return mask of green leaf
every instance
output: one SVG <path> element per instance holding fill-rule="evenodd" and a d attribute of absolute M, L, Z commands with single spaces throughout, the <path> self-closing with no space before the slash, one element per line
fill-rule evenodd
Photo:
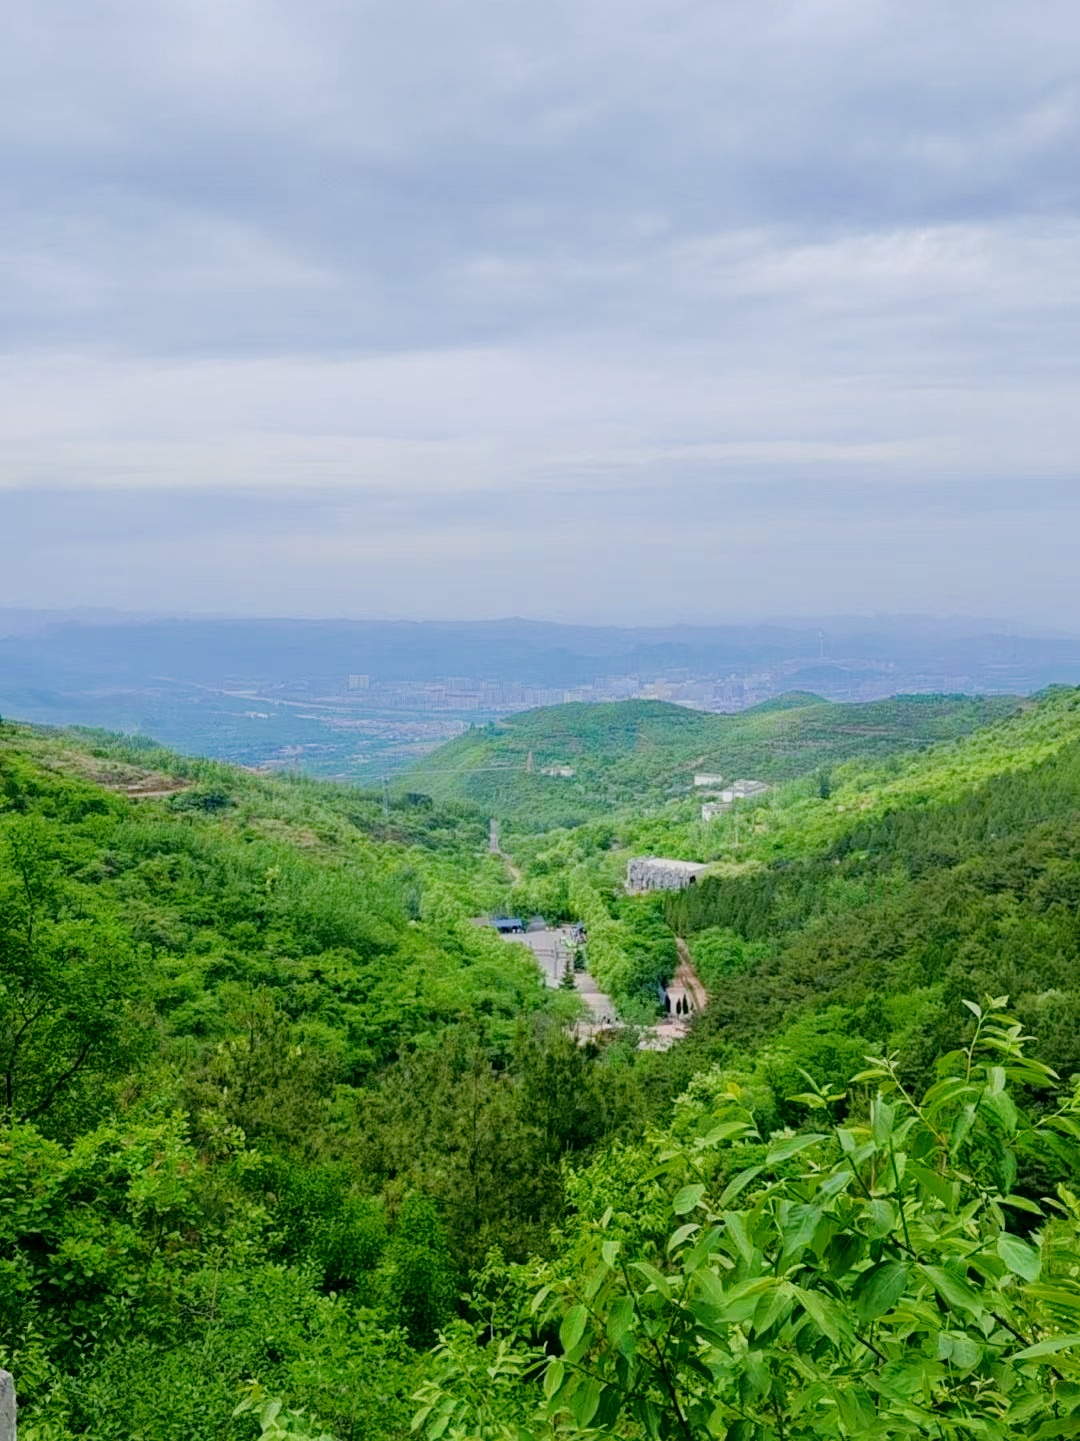
<path fill-rule="evenodd" d="M 1067 1417 L 1054 1418 L 1043 1423 L 1033 1434 L 1032 1441 L 1058 1441 L 1058 1438 L 1080 1435 L 1080 1414 Z"/>
<path fill-rule="evenodd" d="M 575 1393 L 571 1401 L 571 1409 L 580 1426 L 587 1427 L 597 1411 L 603 1390 L 602 1383 L 590 1376 Z"/>
<path fill-rule="evenodd" d="M 863 1217 L 866 1223 L 866 1234 L 873 1239 L 879 1239 L 892 1233 L 898 1225 L 898 1217 L 895 1209 L 890 1201 L 878 1198 L 867 1203 L 863 1211 Z"/>
<path fill-rule="evenodd" d="M 908 1285 L 910 1278 L 910 1268 L 906 1262 L 889 1260 L 880 1263 L 861 1275 L 853 1290 L 853 1299 L 857 1315 L 864 1321 L 872 1321 L 883 1315 L 893 1307 Z"/>
<path fill-rule="evenodd" d="M 962 1332 L 943 1332 L 938 1335 L 937 1350 L 938 1359 L 948 1362 L 953 1369 L 963 1374 L 969 1373 L 978 1363 L 982 1354 L 982 1348 L 972 1337 Z"/>
<path fill-rule="evenodd" d="M 999 1094 L 988 1094 L 983 1101 L 983 1106 L 996 1117 L 1006 1132 L 1011 1135 L 1015 1132 L 1018 1121 L 1018 1113 L 1015 1104 L 1006 1091 Z"/>
<path fill-rule="evenodd" d="M 1072 1334 L 1039 1342 L 1025 1348 L 1004 1359 L 1011 1361 L 1018 1361 L 1038 1358 L 1067 1350 L 1080 1348 L 1080 1335 Z"/>
<path fill-rule="evenodd" d="M 583 1294 L 586 1302 L 592 1302 L 610 1274 L 611 1269 L 605 1261 L 601 1260 L 594 1269 L 585 1287 Z"/>
<path fill-rule="evenodd" d="M 921 1265 L 917 1268 L 931 1283 L 937 1292 L 950 1308 L 967 1312 L 977 1317 L 982 1315 L 985 1309 L 977 1293 L 966 1280 L 939 1266 Z"/>
<path fill-rule="evenodd" d="M 780 1319 L 788 1317 L 793 1307 L 796 1292 L 786 1281 L 776 1285 L 771 1295 L 766 1293 L 759 1299 L 753 1315 L 753 1330 L 755 1335 L 762 1336 Z"/>
<path fill-rule="evenodd" d="M 827 1104 L 823 1097 L 813 1093 L 799 1093 L 788 1097 L 789 1102 L 802 1104 L 812 1109 L 823 1110 L 827 1110 Z"/>
<path fill-rule="evenodd" d="M 565 1377 L 565 1364 L 561 1358 L 555 1358 L 549 1363 L 544 1376 L 543 1387 L 545 1397 L 550 1400 L 557 1392 L 561 1386 Z"/>
<path fill-rule="evenodd" d="M 1048 1285 L 1040 1283 L 1032 1285 L 1029 1294 L 1056 1312 L 1063 1312 L 1075 1316 L 1080 1316 L 1080 1289 L 1068 1289 L 1066 1283 L 1056 1285 Z"/>
<path fill-rule="evenodd" d="M 697 1270 L 705 1260 L 712 1256 L 723 1243 L 725 1233 L 723 1227 L 714 1226 L 700 1235 L 692 1249 L 683 1259 L 684 1267 L 689 1270 Z M 721 1252 L 717 1259 L 718 1264 L 730 1269 L 735 1265 L 726 1253 Z"/>
<path fill-rule="evenodd" d="M 634 1312 L 633 1298 L 627 1295 L 620 1295 L 612 1304 L 607 1315 L 606 1330 L 609 1341 L 618 1349 L 624 1339 L 630 1332 L 633 1326 Z"/>
<path fill-rule="evenodd" d="M 655 1288 L 666 1299 L 670 1299 L 671 1295 L 668 1279 L 655 1267 L 646 1262 L 635 1262 L 632 1269 L 636 1270 L 644 1277 L 651 1287 Z"/>
<path fill-rule="evenodd" d="M 1001 1204 L 1041 1217 L 1044 1215 L 1043 1209 L 1035 1202 L 1025 1197 L 1013 1194 L 1002 1197 Z"/>
<path fill-rule="evenodd" d="M 766 1165 L 771 1166 L 780 1164 L 790 1159 L 804 1150 L 825 1140 L 825 1135 L 817 1133 L 808 1133 L 787 1138 L 770 1148 L 766 1156 Z"/>
<path fill-rule="evenodd" d="M 895 1122 L 895 1108 L 883 1100 L 880 1095 L 871 1104 L 871 1130 L 874 1140 L 879 1147 L 884 1147 L 893 1130 Z"/>
<path fill-rule="evenodd" d="M 738 1212 L 727 1212 L 724 1216 L 725 1227 L 728 1235 L 735 1243 L 743 1260 L 749 1263 L 755 1255 L 756 1247 L 747 1230 L 745 1215 Z"/>
<path fill-rule="evenodd" d="M 530 1314 L 535 1315 L 550 1294 L 552 1288 L 548 1285 L 544 1285 L 534 1296 L 530 1304 Z"/>
<path fill-rule="evenodd" d="M 918 1182 L 920 1186 L 944 1207 L 950 1214 L 955 1211 L 958 1198 L 958 1189 L 956 1184 L 933 1170 L 909 1158 L 907 1169 L 911 1176 Z"/>
<path fill-rule="evenodd" d="M 781 1232 L 783 1243 L 782 1255 L 786 1257 L 797 1253 L 810 1244 L 821 1221 L 823 1213 L 819 1207 L 806 1204 L 792 1206 L 782 1215 Z"/>
<path fill-rule="evenodd" d="M 1011 1272 L 1030 1282 L 1037 1281 L 1041 1268 L 1041 1255 L 1035 1247 L 1017 1237 L 1003 1231 L 998 1237 L 996 1250 L 999 1256 Z"/>
<path fill-rule="evenodd" d="M 705 1191 L 704 1185 L 697 1183 L 683 1186 L 676 1195 L 672 1204 L 672 1210 L 675 1215 L 682 1215 L 692 1210 L 700 1203 Z"/>
<path fill-rule="evenodd" d="M 601 1250 L 603 1261 L 610 1267 L 614 1269 L 620 1245 L 618 1240 L 608 1240 L 603 1243 Z"/>
<path fill-rule="evenodd" d="M 565 1352 L 570 1352 L 580 1343 L 588 1321 L 588 1310 L 583 1304 L 577 1304 L 570 1309 L 564 1318 L 560 1327 L 560 1342 Z"/>
<path fill-rule="evenodd" d="M 666 1248 L 669 1253 L 676 1249 L 692 1235 L 700 1229 L 698 1223 L 691 1222 L 680 1227 L 673 1233 L 668 1242 Z"/>
<path fill-rule="evenodd" d="M 704 1137 L 703 1145 L 708 1147 L 715 1145 L 722 1141 L 741 1136 L 753 1131 L 754 1127 L 743 1121 L 728 1121 L 717 1126 Z"/>
<path fill-rule="evenodd" d="M 848 1329 L 839 1307 L 828 1298 L 818 1293 L 799 1287 L 792 1287 L 794 1293 L 819 1330 L 835 1345 L 839 1345 L 844 1331 Z"/>
<path fill-rule="evenodd" d="M 717 1204 L 718 1210 L 723 1210 L 730 1205 L 733 1200 L 765 1169 L 762 1165 L 754 1165 L 739 1172 L 729 1183 L 719 1198 Z"/>

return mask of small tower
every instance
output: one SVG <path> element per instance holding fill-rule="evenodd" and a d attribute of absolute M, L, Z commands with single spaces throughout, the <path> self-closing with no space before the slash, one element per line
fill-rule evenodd
<path fill-rule="evenodd" d="M 534 758 L 534 754 L 532 748 L 528 752 L 526 764 L 526 773 L 532 775 L 535 769 Z"/>

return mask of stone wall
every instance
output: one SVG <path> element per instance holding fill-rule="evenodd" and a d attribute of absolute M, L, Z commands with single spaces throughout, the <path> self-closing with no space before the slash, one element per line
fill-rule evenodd
<path fill-rule="evenodd" d="M 626 890 L 632 893 L 660 890 L 677 890 L 685 888 L 694 882 L 699 874 L 707 869 L 704 864 L 654 857 L 643 857 L 630 860 L 627 867 Z"/>

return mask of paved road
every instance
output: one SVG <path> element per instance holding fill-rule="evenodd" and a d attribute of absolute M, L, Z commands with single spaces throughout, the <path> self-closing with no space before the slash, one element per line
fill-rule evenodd
<path fill-rule="evenodd" d="M 508 939 L 526 944 L 533 952 L 549 987 L 556 988 L 560 983 L 568 963 L 572 963 L 574 928 L 567 926 L 532 931 L 508 937 Z M 614 1024 L 616 1012 L 611 999 L 598 988 L 594 979 L 587 971 L 574 971 L 575 988 L 592 1013 L 593 1024 Z"/>
<path fill-rule="evenodd" d="M 532 950 L 549 988 L 558 987 L 573 952 L 573 927 L 552 927 L 509 936 L 505 939 L 527 945 Z M 589 971 L 575 971 L 575 988 L 591 1013 L 590 1020 L 577 1023 L 573 1031 L 582 1041 L 618 1024 L 614 1005 L 610 998 L 598 988 Z M 666 1050 L 689 1032 L 690 1016 L 666 1017 L 643 1032 L 638 1043 L 641 1049 Z M 690 953 L 684 942 L 679 939 L 679 965 L 672 983 L 680 983 L 692 998 L 695 1011 L 703 1010 L 708 1003 L 708 997 L 700 980 L 693 968 Z"/>
<path fill-rule="evenodd" d="M 568 962 L 572 956 L 572 927 L 556 927 L 530 931 L 507 938 L 525 944 L 532 950 L 543 973 L 547 985 L 554 988 L 559 985 Z"/>

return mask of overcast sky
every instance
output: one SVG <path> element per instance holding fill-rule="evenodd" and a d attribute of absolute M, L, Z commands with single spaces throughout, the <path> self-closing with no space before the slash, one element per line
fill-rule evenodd
<path fill-rule="evenodd" d="M 985 614 L 1080 629 L 1080 373 L 1080 5 L 1067 0 L 432 0 L 12 0 L 0 55 L 0 604 L 317 615 L 530 616 L 625 622 L 891 610 Z"/>

